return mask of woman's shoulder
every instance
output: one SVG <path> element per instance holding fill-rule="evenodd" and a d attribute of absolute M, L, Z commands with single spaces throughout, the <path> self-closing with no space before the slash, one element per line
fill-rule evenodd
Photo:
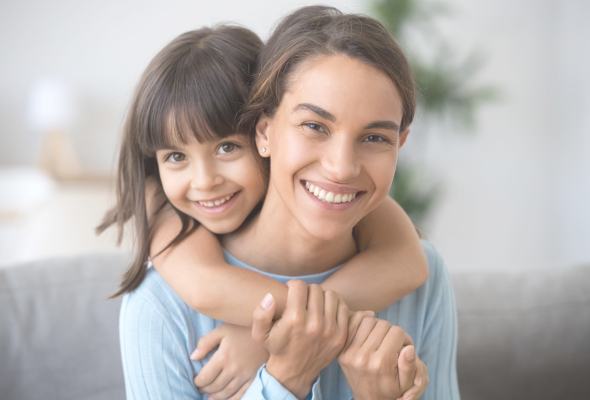
<path fill-rule="evenodd" d="M 153 267 L 148 267 L 144 278 L 138 287 L 123 296 L 121 308 L 120 323 L 136 321 L 159 319 L 164 322 L 171 322 L 181 317 L 184 319 L 191 317 L 190 309 L 170 287 Z"/>
<path fill-rule="evenodd" d="M 426 281 L 415 293 L 433 306 L 433 302 L 439 305 L 453 304 L 453 293 L 450 276 L 446 265 L 442 257 L 433 244 L 423 239 L 421 243 L 427 259 L 428 271 L 428 277 Z"/>

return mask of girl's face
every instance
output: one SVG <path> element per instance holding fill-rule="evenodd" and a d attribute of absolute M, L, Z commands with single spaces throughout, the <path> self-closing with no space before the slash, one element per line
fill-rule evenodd
<path fill-rule="evenodd" d="M 194 139 L 178 148 L 162 149 L 156 152 L 157 161 L 161 180 L 164 191 L 171 204 L 182 212 L 192 217 L 213 233 L 222 234 L 232 232 L 238 228 L 262 198 L 265 187 L 261 171 L 247 136 L 238 134 L 220 139 L 201 143 Z"/>
<path fill-rule="evenodd" d="M 363 62 L 344 55 L 322 55 L 303 61 L 289 76 L 288 87 L 274 115 L 261 118 L 257 126 L 257 146 L 270 148 L 271 170 L 267 201 L 278 201 L 288 211 L 299 226 L 309 234 L 323 240 L 334 239 L 344 234 L 349 235 L 356 224 L 383 201 L 388 193 L 394 174 L 399 150 L 409 131 L 399 132 L 402 115 L 402 102 L 394 83 L 381 71 Z"/>

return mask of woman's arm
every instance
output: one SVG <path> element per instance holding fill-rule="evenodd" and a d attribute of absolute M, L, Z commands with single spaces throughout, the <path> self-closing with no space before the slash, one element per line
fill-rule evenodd
<path fill-rule="evenodd" d="M 410 219 L 400 206 L 392 198 L 387 198 L 378 208 L 363 219 L 356 227 L 357 244 L 360 253 L 345 263 L 343 267 L 321 285 L 340 294 L 352 310 L 382 310 L 417 288 L 425 282 L 428 274 L 427 263 L 418 235 Z M 359 286 L 364 290 L 358 290 Z"/>

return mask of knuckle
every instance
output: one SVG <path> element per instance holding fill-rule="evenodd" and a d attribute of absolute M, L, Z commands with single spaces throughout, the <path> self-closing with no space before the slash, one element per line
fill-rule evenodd
<path fill-rule="evenodd" d="M 356 369 L 359 370 L 365 369 L 367 365 L 367 359 L 366 355 L 362 354 L 356 354 L 351 361 L 351 366 Z"/>
<path fill-rule="evenodd" d="M 320 333 L 321 335 L 323 329 L 322 322 L 317 319 L 313 319 L 309 320 L 307 325 L 306 328 L 306 333 L 313 336 L 320 336 Z"/>
<path fill-rule="evenodd" d="M 402 337 L 406 334 L 405 333 L 400 327 L 396 325 L 392 325 L 390 328 L 390 332 L 396 336 L 397 337 Z"/>

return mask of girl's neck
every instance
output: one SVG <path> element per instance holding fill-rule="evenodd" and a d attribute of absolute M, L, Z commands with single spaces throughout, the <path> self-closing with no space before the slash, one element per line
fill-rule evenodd
<path fill-rule="evenodd" d="M 222 240 L 225 248 L 233 255 L 239 259 L 259 269 L 280 275 L 295 276 L 323 272 L 345 261 L 356 253 L 356 246 L 352 232 L 345 232 L 341 237 L 324 240 L 311 236 L 292 216 L 283 205 L 272 201 L 267 198 L 259 214 L 253 218 L 251 222 L 237 232 L 224 236 Z"/>

